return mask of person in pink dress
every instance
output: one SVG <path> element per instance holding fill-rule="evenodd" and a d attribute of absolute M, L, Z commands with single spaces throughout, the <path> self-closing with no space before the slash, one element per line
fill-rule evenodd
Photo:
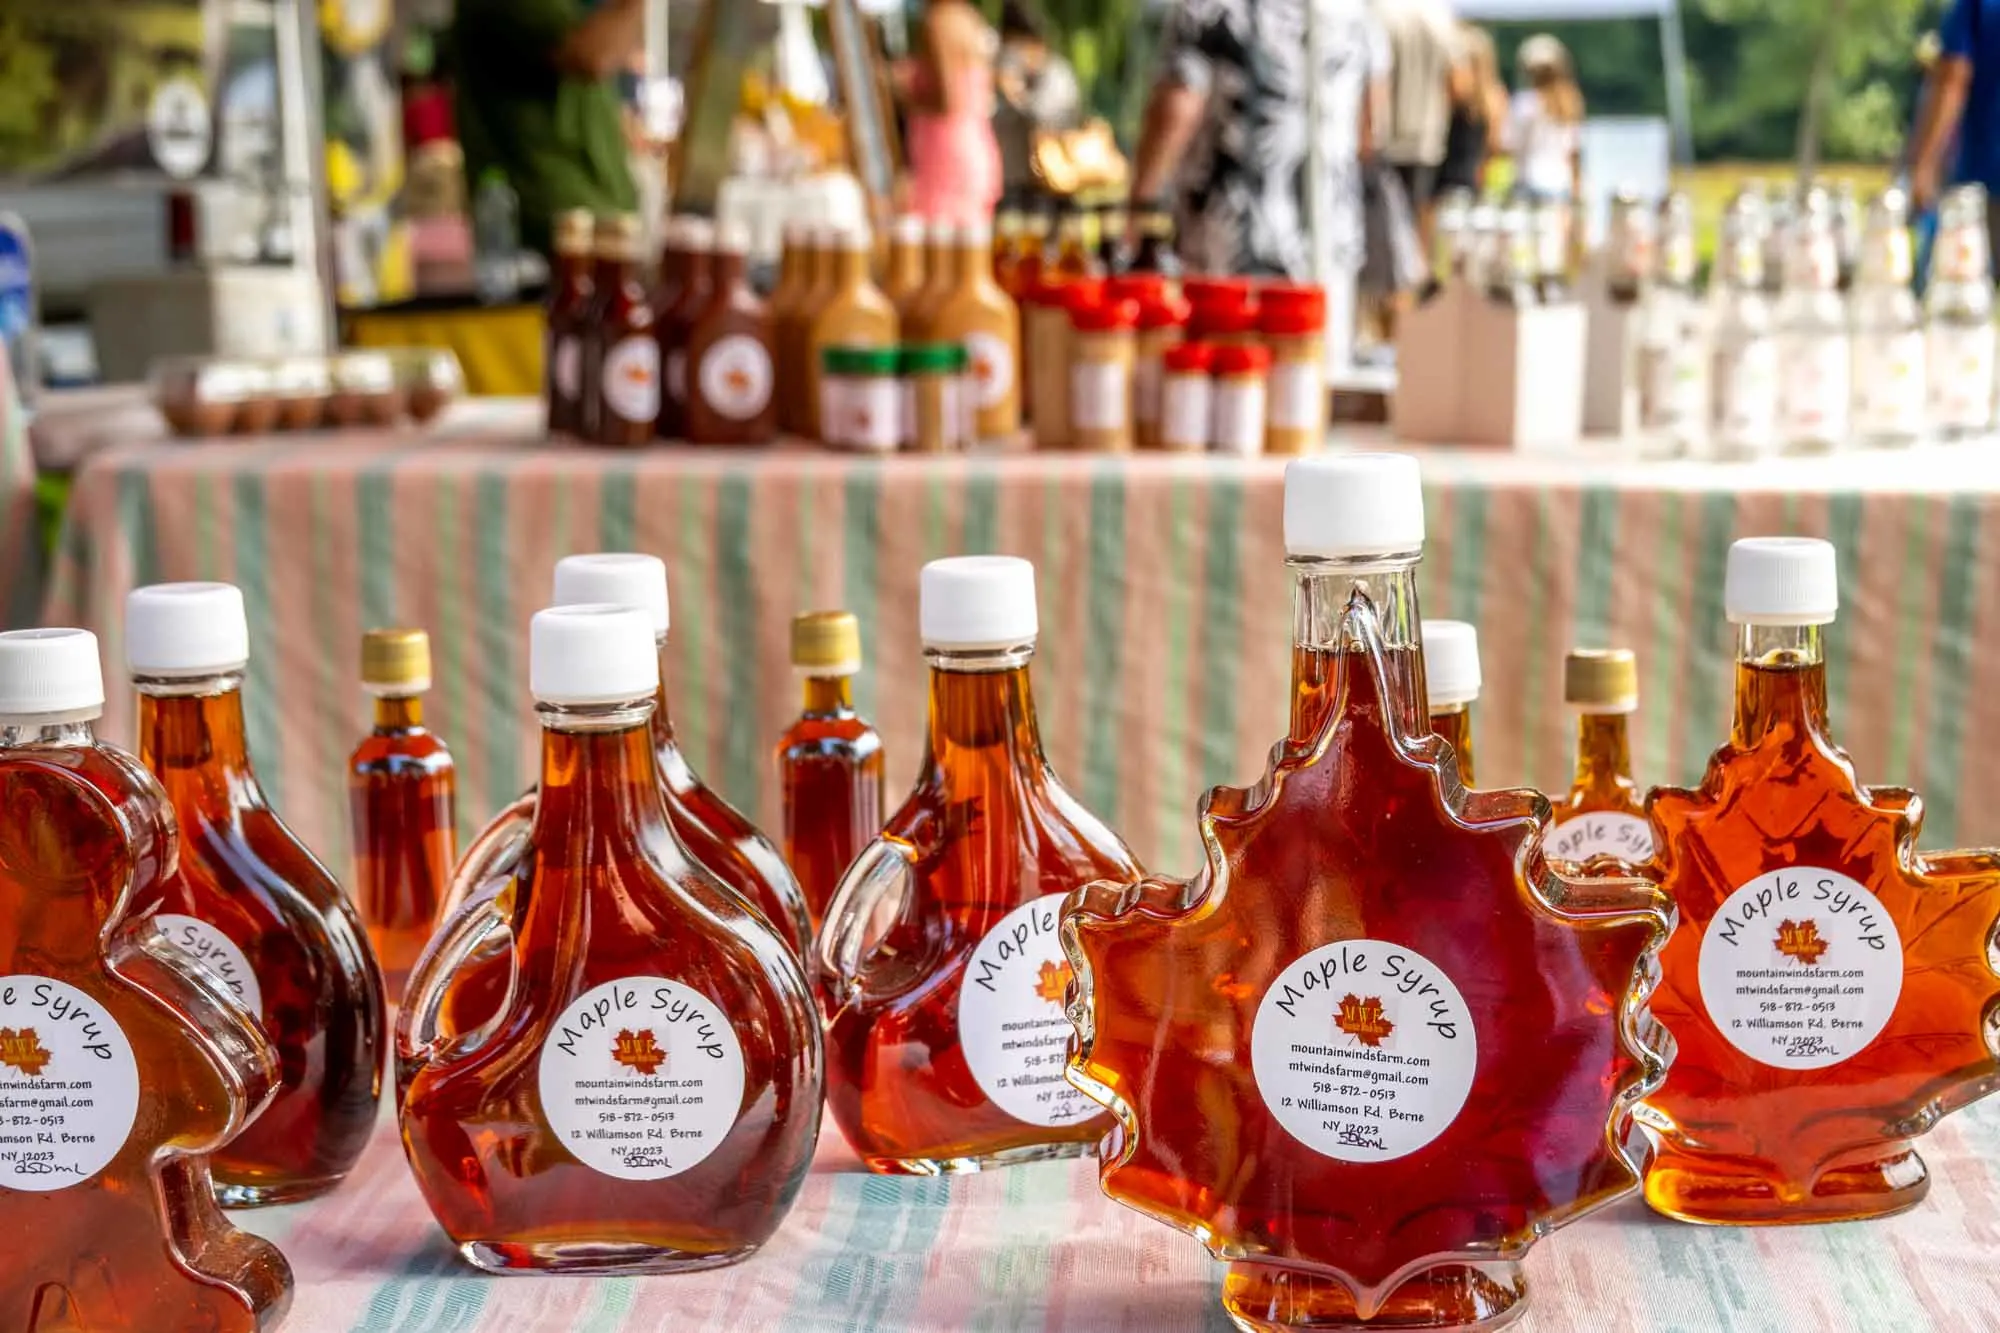
<path fill-rule="evenodd" d="M 911 211 L 939 221 L 961 224 L 990 221 L 1002 189 L 1001 158 L 994 130 L 996 35 L 968 0 L 930 0 L 925 7 L 916 54 L 900 72 L 906 107 Z"/>

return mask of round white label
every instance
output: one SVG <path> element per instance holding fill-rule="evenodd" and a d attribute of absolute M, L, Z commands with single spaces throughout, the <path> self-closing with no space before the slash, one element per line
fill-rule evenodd
<path fill-rule="evenodd" d="M 146 128 L 148 147 L 155 163 L 170 177 L 185 179 L 196 175 L 208 162 L 214 137 L 209 102 L 199 82 L 179 76 L 161 83 L 152 94 L 147 111 Z"/>
<path fill-rule="evenodd" d="M 581 340 L 574 335 L 565 335 L 557 339 L 553 354 L 553 378 L 558 393 L 565 399 L 574 401 L 580 392 L 581 376 Z"/>
<path fill-rule="evenodd" d="M 977 409 L 983 411 L 995 409 L 1003 404 L 1015 380 L 1015 350 L 1007 340 L 987 332 L 972 332 L 964 337 Z"/>
<path fill-rule="evenodd" d="M 261 1019 L 263 1010 L 260 984 L 246 956 L 236 943 L 212 924 L 195 917 L 177 914 L 159 913 L 154 918 L 161 931 L 171 943 L 189 955 L 211 976 L 222 983 L 251 1014 Z"/>
<path fill-rule="evenodd" d="M 652 421 L 659 415 L 660 372 L 658 344 L 650 337 L 635 336 L 622 339 L 612 346 L 604 356 L 601 377 L 604 402 L 620 419 L 633 422 Z"/>
<path fill-rule="evenodd" d="M 1643 864 L 1652 858 L 1654 846 L 1649 823 L 1645 818 L 1617 812 L 1589 812 L 1554 825 L 1545 845 L 1546 856 L 1580 864 L 1598 855 L 1610 855 L 1632 864 Z"/>
<path fill-rule="evenodd" d="M 885 377 L 867 377 L 844 381 L 828 380 L 829 385 L 839 384 L 839 389 L 823 399 L 823 422 L 829 442 L 873 452 L 894 452 L 902 432 L 902 396 L 896 380 Z"/>
<path fill-rule="evenodd" d="M 1063 1008 L 1072 970 L 1061 949 L 1057 930 L 1063 893 L 1045 895 L 1009 912 L 976 946 L 964 974 L 958 1008 L 960 1043 L 976 1083 L 993 1103 L 1019 1120 L 1047 1127 L 1073 1124 L 1098 1114 L 1100 1108 L 1063 1078 L 1071 1027 Z"/>
<path fill-rule="evenodd" d="M 1272 983 L 1259 1008 L 1251 1039 L 1252 1070 L 1265 1105 L 1292 1137 L 1321 1154 L 1347 1162 L 1380 1162 L 1400 1158 L 1431 1143 L 1453 1122 L 1469 1095 L 1477 1063 L 1477 1036 L 1467 1004 L 1453 981 L 1429 959 L 1411 949 L 1369 938 L 1328 943 L 1298 959 Z"/>
<path fill-rule="evenodd" d="M 704 353 L 696 379 L 702 397 L 716 413 L 731 421 L 749 421 L 761 415 L 770 404 L 773 385 L 773 370 L 769 352 L 756 338 L 741 334 L 727 336 L 712 344 Z"/>
<path fill-rule="evenodd" d="M 1697 970 L 1702 997 L 1712 1021 L 1733 1046 L 1761 1063 L 1784 1069 L 1814 1069 L 1836 1064 L 1862 1051 L 1881 1031 L 1895 1009 L 1903 981 L 1903 947 L 1895 923 L 1872 892 L 1845 874 L 1814 867 L 1795 867 L 1764 874 L 1740 887 L 1722 904 L 1703 935 Z"/>
<path fill-rule="evenodd" d="M 135 1058 L 127 1036 L 96 999 L 64 981 L 20 973 L 0 978 L 0 1188 L 47 1193 L 88 1179 L 103 1169 L 124 1146 L 136 1119 L 139 1083 Z"/>
<path fill-rule="evenodd" d="M 661 1179 L 689 1170 L 711 1155 L 734 1125 L 742 1106 L 745 1072 L 740 1045 L 729 1020 L 713 1002 L 685 985 L 665 978 L 636 976 L 598 985 L 567 1006 L 544 1042 L 539 1061 L 539 1092 L 544 1116 L 559 1140 L 580 1162 L 601 1173 L 625 1179 Z"/>

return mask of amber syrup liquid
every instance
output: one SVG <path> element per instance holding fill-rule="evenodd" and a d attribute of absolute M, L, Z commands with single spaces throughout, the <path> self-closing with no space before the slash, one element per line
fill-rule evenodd
<path fill-rule="evenodd" d="M 1611 856 L 1622 865 L 1599 867 L 1606 871 L 1645 865 L 1651 858 L 1651 837 L 1644 831 L 1645 813 L 1632 773 L 1627 714 L 1619 712 L 1584 712 L 1579 713 L 1575 768 L 1571 787 L 1556 812 L 1556 832 L 1548 848 L 1549 856 L 1580 866 L 1600 856 Z"/>
<path fill-rule="evenodd" d="M 382 980 L 365 929 L 338 882 L 289 830 L 269 805 L 249 763 L 239 677 L 140 682 L 138 733 L 142 759 L 164 785 L 180 825 L 180 873 L 162 882 L 144 907 L 201 919 L 229 938 L 247 960 L 263 994 L 259 1017 L 280 1059 L 281 1087 L 275 1099 L 251 1126 L 210 1158 L 224 1204 L 247 1205 L 295 1201 L 324 1193 L 346 1176 L 367 1144 L 381 1090 L 385 1040 L 385 1004 Z"/>
<path fill-rule="evenodd" d="M 886 874 L 878 882 L 856 865 L 829 915 L 821 943 L 821 984 L 828 1008 L 828 1105 L 852 1147 L 874 1171 L 932 1174 L 1084 1154 L 1102 1137 L 1110 1122 L 1094 1109 L 1064 1125 L 1031 1124 L 993 1103 L 974 1075 L 960 1037 L 960 1000 L 974 949 L 1015 909 L 1099 878 L 1136 879 L 1142 872 L 1123 842 L 1065 791 L 1043 757 L 1024 650 L 993 658 L 932 653 L 927 746 L 913 790 L 863 858 L 878 856 Z M 1052 1051 L 1048 1082 L 1064 1097 L 1059 1046 Z M 1059 1019 L 1062 977 L 1055 977 L 1050 1013 Z"/>
<path fill-rule="evenodd" d="M 423 1195 L 446 1233 L 472 1263 L 491 1270 L 548 1269 L 578 1272 L 679 1271 L 727 1264 L 748 1255 L 774 1231 L 804 1180 L 818 1136 L 822 1057 L 815 1012 L 799 964 L 763 919 L 690 863 L 667 819 L 643 701 L 620 709 L 545 710 L 541 779 L 526 858 L 515 867 L 506 913 L 472 899 L 441 928 L 439 945 L 419 968 L 398 1030 L 403 1142 Z M 725 1139 L 697 1164 L 662 1179 L 626 1179 L 596 1170 L 571 1153 L 542 1109 L 537 1060 L 570 1002 L 601 984 L 629 977 L 664 977 L 691 988 L 717 1006 L 733 1025 L 744 1063 L 742 1101 Z M 489 1028 L 470 1035 L 438 1037 L 434 1026 L 453 989 L 467 981 L 486 986 L 479 969 L 457 969 L 483 935 L 502 938 L 504 1003 Z"/>
<path fill-rule="evenodd" d="M 84 1180 L 50 1192 L 0 1189 L 0 1229 L 10 1235 L 8 1261 L 0 1270 L 0 1328 L 136 1333 L 192 1328 L 241 1333 L 276 1325 L 290 1303 L 293 1276 L 282 1254 L 267 1241 L 236 1229 L 218 1208 L 204 1155 L 225 1143 L 261 1110 L 277 1085 L 274 1055 L 254 1027 L 132 910 L 174 866 L 175 833 L 165 794 L 129 756 L 95 743 L 85 722 L 23 728 L 0 721 L 0 977 L 50 977 L 82 991 L 126 1036 L 137 1066 L 138 1101 L 130 1135 L 108 1164 Z M 13 1063 L 0 1063 L 0 1088 L 30 1093 L 37 1077 Z"/>
<path fill-rule="evenodd" d="M 374 728 L 349 758 L 348 783 L 356 854 L 354 896 L 392 998 L 401 996 L 411 967 L 431 935 L 456 859 L 455 769 L 445 742 L 424 727 L 421 697 L 414 695 L 382 695 L 374 701 Z"/>
<path fill-rule="evenodd" d="M 1680 1051 L 1664 1088 L 1648 1097 L 1642 1113 L 1662 1144 L 1645 1184 L 1648 1203 L 1669 1216 L 1700 1222 L 1762 1225 L 1881 1217 L 1915 1205 L 1928 1192 L 1928 1173 L 1911 1142 L 1945 1113 L 2000 1087 L 2000 981 L 1991 952 L 2000 905 L 2000 858 L 1978 853 L 1915 854 L 1922 805 L 1908 790 L 1864 788 L 1830 735 L 1818 628 L 1743 630 L 1731 737 L 1712 757 L 1699 789 L 1656 789 L 1647 802 L 1657 849 L 1654 865 L 1679 904 L 1683 924 L 1666 951 L 1654 1011 L 1674 1034 Z M 1829 871 L 1860 883 L 1892 921 L 1903 953 L 1901 988 L 1885 1026 L 1858 1051 L 1820 1068 L 1779 1067 L 1742 1052 L 1720 1030 L 1699 976 L 1703 944 L 1724 904 L 1738 888 L 1773 874 L 1806 887 L 1805 895 L 1743 927 L 1761 946 L 1782 938 L 1783 921 L 1817 924 L 1829 903 L 1811 890 Z M 1824 951 L 1772 962 L 1801 981 L 1855 960 L 1837 933 Z M 1796 1014 L 1777 996 L 1773 1019 L 1806 1024 L 1822 1018 L 1809 996 Z"/>
<path fill-rule="evenodd" d="M 884 760 L 880 736 L 853 708 L 849 676 L 805 676 L 803 712 L 779 741 L 777 759 L 784 809 L 784 853 L 804 895 L 814 929 L 817 933 L 844 872 L 882 828 L 884 816 Z"/>
<path fill-rule="evenodd" d="M 1475 785 L 1472 715 L 1471 705 L 1449 705 L 1433 708 L 1430 714 L 1430 730 L 1450 745 L 1456 757 L 1461 782 L 1469 787 Z"/>
<path fill-rule="evenodd" d="M 1429 734 L 1412 558 L 1408 566 L 1340 572 L 1343 562 L 1300 562 L 1291 729 L 1256 788 L 1213 788 L 1201 803 L 1208 866 L 1195 880 L 1092 885 L 1069 899 L 1063 942 L 1078 971 L 1070 1007 L 1079 1032 L 1069 1076 L 1117 1112 L 1102 1152 L 1101 1184 L 1108 1195 L 1198 1237 L 1230 1264 L 1222 1296 L 1229 1318 L 1244 1329 L 1497 1327 L 1518 1315 L 1526 1291 L 1518 1260 L 1542 1233 L 1635 1188 L 1645 1148 L 1631 1121 L 1632 1103 L 1659 1080 L 1671 1044 L 1643 1010 L 1651 958 L 1671 927 L 1664 899 L 1637 880 L 1558 885 L 1536 848 L 1550 818 L 1546 799 L 1526 790 L 1467 791 L 1450 748 Z M 1418 952 L 1461 991 L 1476 1042 L 1464 1104 L 1428 1141 L 1386 1160 L 1343 1160 L 1306 1143 L 1282 1124 L 1254 1069 L 1253 1036 L 1264 1000 L 1303 956 L 1341 941 L 1373 941 Z M 1341 984 L 1316 996 L 1332 1046 Z M 1296 1091 L 1368 1102 L 1368 1092 L 1306 1082 Z"/>

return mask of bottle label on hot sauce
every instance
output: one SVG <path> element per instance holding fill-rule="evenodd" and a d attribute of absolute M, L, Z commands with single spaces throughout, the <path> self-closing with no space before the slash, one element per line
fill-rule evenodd
<path fill-rule="evenodd" d="M 1063 1007 L 1072 972 L 1059 944 L 1058 927 L 1063 893 L 1045 895 L 1009 912 L 975 947 L 963 978 L 958 1008 L 960 1044 L 977 1085 L 994 1104 L 1019 1120 L 1042 1126 L 1069 1126 L 1100 1113 L 1100 1108 L 1064 1078 L 1071 1027 Z"/>
<path fill-rule="evenodd" d="M 1744 884 L 1726 899 L 1703 933 L 1698 968 L 1701 995 L 1713 1023 L 1732 1045 L 1758 1062 L 1778 1068 L 1805 1070 L 1834 1065 L 1860 1052 L 1880 1033 L 1895 1010 L 1903 982 L 1905 957 L 1897 926 L 1876 896 L 1856 880 L 1832 870 L 1806 866 L 1771 871 Z"/>
<path fill-rule="evenodd" d="M 1325 945 L 1302 956 L 1280 974 L 1263 997 L 1251 1035 L 1252 1070 L 1265 1105 L 1290 1135 L 1315 1151 L 1342 1161 L 1364 1163 L 1394 1160 L 1426 1146 L 1446 1130 L 1466 1103 L 1477 1064 L 1477 1036 L 1469 1009 L 1456 984 L 1435 963 L 1410 948 L 1371 939 L 1353 939 Z"/>
<path fill-rule="evenodd" d="M 658 345 L 651 337 L 635 336 L 621 339 L 606 352 L 602 364 L 602 389 L 604 404 L 620 419 L 633 422 L 653 421 L 658 415 L 660 403 L 660 362 Z"/>
<path fill-rule="evenodd" d="M 153 919 L 169 942 L 193 958 L 211 977 L 220 982 L 251 1015 L 262 1019 L 263 1009 L 260 984 L 246 956 L 236 943 L 215 926 L 197 917 L 159 912 Z"/>
<path fill-rule="evenodd" d="M 774 381 L 773 368 L 769 352 L 757 338 L 738 334 L 717 339 L 704 353 L 697 375 L 697 384 L 700 395 L 714 412 L 728 420 L 742 422 L 758 418 L 770 403 Z"/>
<path fill-rule="evenodd" d="M 1015 381 L 1015 360 L 1013 348 L 1007 340 L 989 332 L 976 331 L 966 334 L 963 340 L 967 351 L 976 406 L 981 411 L 996 409 L 1005 403 Z"/>
<path fill-rule="evenodd" d="M 1588 812 L 1556 824 L 1545 844 L 1545 852 L 1549 857 L 1579 864 L 1599 855 L 1610 855 L 1631 864 L 1640 864 L 1651 860 L 1654 849 L 1650 825 L 1644 818 L 1618 812 Z"/>
<path fill-rule="evenodd" d="M 715 1151 L 735 1124 L 742 1104 L 746 1067 L 732 1024 L 712 1001 L 681 983 L 660 977 L 634 976 L 599 985 L 575 999 L 550 1028 L 539 1058 L 539 1091 L 544 1116 L 560 1143 L 584 1165 L 609 1176 L 635 1180 L 664 1179 L 693 1168 Z"/>
<path fill-rule="evenodd" d="M 136 1119 L 139 1083 L 132 1044 L 98 1000 L 61 980 L 26 974 L 0 976 L 0 1188 L 44 1193 L 82 1182 L 104 1169 L 125 1145 Z"/>

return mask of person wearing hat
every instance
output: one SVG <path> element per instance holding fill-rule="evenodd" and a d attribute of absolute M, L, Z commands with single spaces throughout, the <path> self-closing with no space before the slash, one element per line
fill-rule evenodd
<path fill-rule="evenodd" d="M 1580 132 L 1585 106 L 1572 72 L 1570 56 L 1564 45 L 1551 34 L 1536 34 L 1523 42 L 1516 56 L 1522 82 L 1526 84 L 1511 100 L 1505 144 L 1514 159 L 1516 187 L 1534 200 L 1567 201 L 1580 197 Z"/>

